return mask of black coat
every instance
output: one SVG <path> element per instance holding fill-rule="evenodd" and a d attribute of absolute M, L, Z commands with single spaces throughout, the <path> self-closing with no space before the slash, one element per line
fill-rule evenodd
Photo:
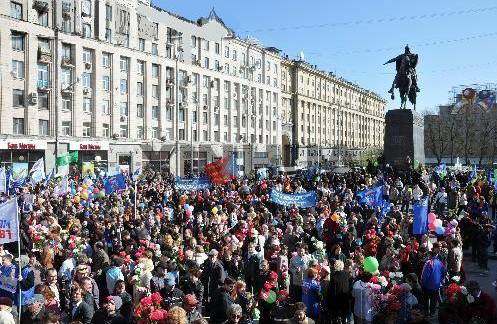
<path fill-rule="evenodd" d="M 234 302 L 229 294 L 225 291 L 223 287 L 217 290 L 213 297 L 211 301 L 210 314 L 210 319 L 209 323 L 216 324 L 222 323 L 228 319 L 228 309 Z"/>
<path fill-rule="evenodd" d="M 86 302 L 82 301 L 78 306 L 73 315 L 72 310 L 71 308 L 70 312 L 71 316 L 71 321 L 79 321 L 83 323 L 84 324 L 90 324 L 94 315 L 91 307 Z"/>
<path fill-rule="evenodd" d="M 339 316 L 344 316 L 350 312 L 351 308 L 351 288 L 352 281 L 349 273 L 345 271 L 337 271 L 331 276 L 328 289 L 328 297 L 327 301 L 328 307 L 332 315 Z"/>
<path fill-rule="evenodd" d="M 92 324 L 125 324 L 128 322 L 127 321 L 121 314 L 117 313 L 113 316 L 112 317 L 108 315 L 106 311 L 102 309 L 99 309 L 94 315 L 92 320 Z"/>
<path fill-rule="evenodd" d="M 220 260 L 216 260 L 215 262 L 211 262 L 209 259 L 204 262 L 204 267 L 202 273 L 201 278 L 200 278 L 204 286 L 204 292 L 206 292 L 208 297 L 212 297 L 213 295 L 220 286 L 222 286 L 226 277 L 225 271 L 222 264 Z"/>

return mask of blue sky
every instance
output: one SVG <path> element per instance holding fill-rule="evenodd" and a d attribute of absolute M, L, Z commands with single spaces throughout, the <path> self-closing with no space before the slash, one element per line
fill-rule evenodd
<path fill-rule="evenodd" d="M 264 45 L 278 47 L 291 57 L 297 57 L 302 50 L 308 62 L 322 69 L 334 72 L 387 98 L 387 92 L 393 79 L 394 65 L 382 66 L 384 62 L 403 51 L 405 44 L 409 44 L 412 51 L 420 55 L 418 70 L 421 92 L 418 101 L 418 110 L 431 109 L 448 101 L 451 87 L 463 84 L 497 82 L 497 2 L 493 0 L 421 0 L 409 1 L 387 0 L 350 0 L 346 1 L 326 0 L 297 1 L 293 0 L 253 0 L 249 1 L 223 0 L 153 0 L 154 4 L 181 15 L 194 20 L 201 16 L 206 16 L 213 6 L 222 19 L 241 36 L 251 36 L 260 40 Z M 343 25 L 339 23 L 375 20 L 387 18 L 382 22 Z M 428 18 L 387 20 L 395 17 L 424 15 Z M 327 23 L 325 27 L 292 28 L 296 26 L 314 26 Z M 389 101 L 388 108 L 397 108 L 398 102 Z M 453 12 L 475 10 L 471 13 L 457 14 Z M 438 14 L 432 18 L 428 17 L 432 14 Z"/>

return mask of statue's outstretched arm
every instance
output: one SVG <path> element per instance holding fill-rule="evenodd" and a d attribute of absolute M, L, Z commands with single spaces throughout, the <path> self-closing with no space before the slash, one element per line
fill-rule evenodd
<path fill-rule="evenodd" d="M 391 63 L 396 62 L 397 58 L 394 58 L 390 60 L 383 64 L 384 65 Z"/>

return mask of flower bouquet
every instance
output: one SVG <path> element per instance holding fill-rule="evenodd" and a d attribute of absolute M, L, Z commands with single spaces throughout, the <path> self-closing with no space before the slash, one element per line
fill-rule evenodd
<path fill-rule="evenodd" d="M 138 324 L 165 324 L 167 316 L 167 311 L 161 308 L 162 296 L 157 292 L 149 296 L 142 298 L 139 303 L 134 310 L 134 315 Z"/>
<path fill-rule="evenodd" d="M 474 302 L 474 297 L 470 294 L 468 294 L 467 288 L 454 282 L 446 287 L 443 291 L 442 297 L 442 301 L 440 305 L 438 319 L 440 323 L 463 323 L 463 312 L 468 304 Z"/>

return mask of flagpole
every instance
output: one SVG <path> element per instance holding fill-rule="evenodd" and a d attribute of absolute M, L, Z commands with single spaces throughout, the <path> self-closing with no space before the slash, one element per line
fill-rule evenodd
<path fill-rule="evenodd" d="M 22 278 L 21 259 L 21 250 L 20 233 L 19 212 L 18 204 L 17 201 L 17 197 L 15 197 L 16 215 L 17 236 L 18 256 L 19 277 L 20 278 Z M 18 283 L 19 292 L 18 301 L 18 323 L 21 323 L 21 315 L 22 311 L 21 302 L 22 295 L 21 292 L 21 288 L 19 282 Z"/>
<path fill-rule="evenodd" d="M 134 218 L 137 219 L 137 187 L 136 182 L 135 180 L 134 187 Z"/>

